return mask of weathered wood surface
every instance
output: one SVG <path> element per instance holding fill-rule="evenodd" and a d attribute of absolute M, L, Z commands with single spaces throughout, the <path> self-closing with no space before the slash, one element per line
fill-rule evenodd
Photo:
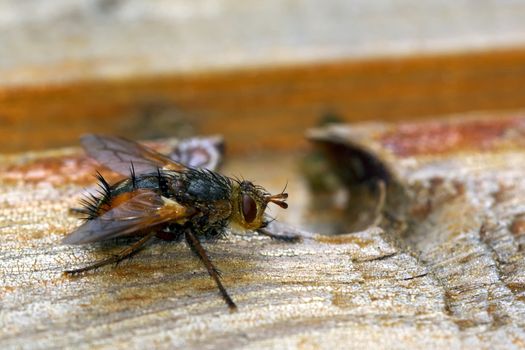
<path fill-rule="evenodd" d="M 84 186 L 89 186 L 94 164 L 85 161 L 76 149 L 2 157 L 0 177 L 0 293 L 1 301 L 0 348 L 49 348 L 53 347 L 108 348 L 338 348 L 521 348 L 525 346 L 523 261 L 524 163 L 521 136 L 525 131 L 525 119 L 517 118 L 395 125 L 382 124 L 327 128 L 312 135 L 319 140 L 329 139 L 328 153 L 336 143 L 351 151 L 337 154 L 351 157 L 355 149 L 367 152 L 389 171 L 385 216 L 380 227 L 336 236 L 313 235 L 296 244 L 282 243 L 252 234 L 232 235 L 206 246 L 224 275 L 224 282 L 240 309 L 230 314 L 203 267 L 182 243 L 154 242 L 130 261 L 73 278 L 62 275 L 64 269 L 90 262 L 120 249 L 115 242 L 75 247 L 58 244 L 63 236 L 78 224 L 78 220 L 68 215 L 68 208 L 75 205 Z M 291 179 L 289 188 L 291 211 L 281 220 L 300 224 L 312 219 L 309 206 L 315 201 L 305 189 L 291 159 L 274 156 L 266 159 L 235 161 L 225 171 L 251 177 L 277 191 L 285 178 Z M 340 170 L 349 166 L 348 158 L 337 158 Z M 390 204 L 402 198 L 401 207 Z"/>
<path fill-rule="evenodd" d="M 399 236 L 408 249 L 413 251 L 440 287 L 445 307 L 444 311 L 465 335 L 478 332 L 478 337 L 487 339 L 486 347 L 494 347 L 502 340 L 523 348 L 525 305 L 525 259 L 523 219 L 525 183 L 523 179 L 525 168 L 522 136 L 525 129 L 525 118 L 518 115 L 501 118 L 468 118 L 443 122 L 407 123 L 397 125 L 373 124 L 356 127 L 339 127 L 310 133 L 312 138 L 319 141 L 340 163 L 353 152 L 360 150 L 381 161 L 388 175 L 381 177 L 388 183 L 386 213 L 390 212 L 406 227 Z M 347 155 L 334 154 L 341 144 L 346 145 Z M 377 169 L 369 169 L 369 174 L 377 174 Z M 493 332 L 499 335 L 492 339 Z"/>

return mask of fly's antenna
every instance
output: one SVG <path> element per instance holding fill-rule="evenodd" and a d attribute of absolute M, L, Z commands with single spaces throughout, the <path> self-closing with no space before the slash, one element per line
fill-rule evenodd
<path fill-rule="evenodd" d="M 288 193 L 285 192 L 288 184 L 288 181 L 280 194 L 266 196 L 267 203 L 268 202 L 270 202 L 275 204 L 279 206 L 284 209 L 288 209 L 288 203 L 287 205 L 286 201 L 288 197 Z"/>

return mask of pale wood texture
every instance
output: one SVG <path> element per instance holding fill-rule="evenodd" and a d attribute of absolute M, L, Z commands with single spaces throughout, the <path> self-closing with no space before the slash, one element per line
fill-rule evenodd
<path fill-rule="evenodd" d="M 367 152 L 388 169 L 392 180 L 388 186 L 384 220 L 379 227 L 336 236 L 306 235 L 302 243 L 287 244 L 252 234 L 232 235 L 205 246 L 223 273 L 224 283 L 239 306 L 239 312 L 230 313 L 204 269 L 183 243 L 156 242 L 147 247 L 132 260 L 74 278 L 63 276 L 62 270 L 87 263 L 117 251 L 121 246 L 112 242 L 82 246 L 60 246 L 61 238 L 79 224 L 77 219 L 68 215 L 68 208 L 75 205 L 84 186 L 89 185 L 94 166 L 74 150 L 6 156 L 1 158 L 0 197 L 0 275 L 1 279 L 0 348 L 49 348 L 53 347 L 106 348 L 312 348 L 429 348 L 522 348 L 524 344 L 523 220 L 525 183 L 523 177 L 525 154 L 522 149 L 525 118 L 483 119 L 468 120 L 396 125 L 381 124 L 330 128 L 311 134 L 322 144 L 338 144 L 351 151 Z M 236 159 L 225 168 L 227 173 L 243 174 L 276 191 L 288 176 L 291 211 L 278 211 L 280 220 L 300 225 L 312 218 L 311 205 L 318 199 L 309 195 L 290 157 L 275 156 L 259 159 Z M 350 167 L 349 158 L 339 157 L 338 170 Z M 393 206 L 391 201 L 402 199 L 402 206 Z M 386 217 L 397 216 L 397 223 Z"/>
<path fill-rule="evenodd" d="M 312 132 L 312 138 L 320 141 L 329 151 L 342 143 L 350 150 L 360 150 L 380 160 L 390 174 L 384 178 L 388 183 L 386 211 L 394 214 L 405 227 L 398 236 L 416 255 L 442 289 L 446 312 L 460 329 L 467 332 L 482 331 L 478 336 L 492 339 L 486 347 L 495 347 L 498 341 L 506 341 L 519 347 L 523 347 L 523 331 L 525 310 L 524 297 L 525 250 L 523 245 L 524 179 L 524 143 L 521 136 L 525 129 L 525 119 L 521 114 L 497 118 L 474 117 L 445 121 L 421 123 L 403 123 L 398 125 L 372 124 L 355 127 L 337 127 Z M 346 156 L 339 154 L 335 156 L 341 164 Z M 491 332 L 499 332 L 498 339 L 490 338 Z"/>

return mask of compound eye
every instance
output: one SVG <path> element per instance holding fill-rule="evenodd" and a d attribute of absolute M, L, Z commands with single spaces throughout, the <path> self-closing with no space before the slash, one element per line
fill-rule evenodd
<path fill-rule="evenodd" d="M 256 217 L 257 211 L 257 207 L 256 203 L 252 197 L 246 194 L 242 194 L 242 211 L 244 219 L 247 223 L 249 223 L 253 222 Z"/>

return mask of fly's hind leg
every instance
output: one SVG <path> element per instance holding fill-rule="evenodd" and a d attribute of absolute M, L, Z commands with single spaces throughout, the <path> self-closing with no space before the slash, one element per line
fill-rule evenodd
<path fill-rule="evenodd" d="M 129 257 L 135 253 L 142 248 L 144 244 L 148 242 L 156 233 L 155 231 L 152 231 L 130 246 L 126 248 L 117 254 L 110 257 L 97 262 L 93 264 L 82 268 L 70 270 L 65 271 L 66 274 L 76 274 L 92 270 L 113 263 L 117 263 Z"/>
<path fill-rule="evenodd" d="M 207 269 L 208 273 L 215 282 L 224 300 L 232 312 L 238 308 L 231 298 L 222 284 L 220 280 L 220 275 L 218 271 L 213 264 L 201 244 L 197 237 L 188 229 L 187 229 L 184 234 L 186 241 L 192 250 L 199 258 L 203 263 Z"/>

